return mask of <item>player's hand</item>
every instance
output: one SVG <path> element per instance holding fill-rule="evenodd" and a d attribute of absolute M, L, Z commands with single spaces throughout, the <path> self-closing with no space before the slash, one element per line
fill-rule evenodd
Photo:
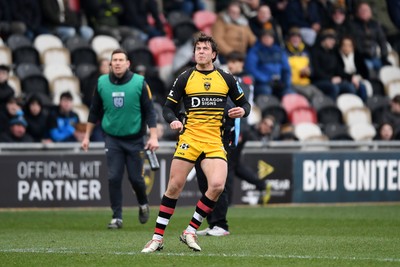
<path fill-rule="evenodd" d="M 244 116 L 245 112 L 243 108 L 239 107 L 235 107 L 228 110 L 228 116 L 231 118 L 240 118 Z"/>
<path fill-rule="evenodd" d="M 170 128 L 173 130 L 178 130 L 180 132 L 184 131 L 183 130 L 183 125 L 181 121 L 177 120 L 173 121 L 170 124 Z"/>

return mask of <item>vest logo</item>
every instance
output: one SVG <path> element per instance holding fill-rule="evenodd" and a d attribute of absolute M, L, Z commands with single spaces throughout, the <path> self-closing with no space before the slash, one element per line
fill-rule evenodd
<path fill-rule="evenodd" d="M 116 108 L 122 108 L 124 105 L 124 99 L 125 93 L 123 92 L 113 92 L 112 95 L 113 99 L 113 103 Z"/>
<path fill-rule="evenodd" d="M 204 88 L 206 91 L 210 90 L 211 84 L 210 82 L 204 82 Z"/>

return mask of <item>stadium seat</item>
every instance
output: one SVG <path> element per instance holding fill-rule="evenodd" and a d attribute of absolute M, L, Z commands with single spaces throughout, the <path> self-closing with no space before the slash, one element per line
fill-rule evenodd
<path fill-rule="evenodd" d="M 41 55 L 41 60 L 42 64 L 47 65 L 56 65 L 60 64 L 65 65 L 70 65 L 71 63 L 71 58 L 70 53 L 68 49 L 64 47 L 60 47 L 56 48 L 50 48 L 44 51 Z"/>
<path fill-rule="evenodd" d="M 75 69 L 75 74 L 79 79 L 81 82 L 85 79 L 91 76 L 93 73 L 97 71 L 98 67 L 97 65 L 93 64 L 82 63 L 82 64 L 77 65 Z"/>
<path fill-rule="evenodd" d="M 352 138 L 353 140 L 358 141 L 368 141 L 372 140 L 375 136 L 376 134 L 376 130 L 374 126 L 372 124 L 368 123 L 355 123 L 357 124 L 350 125 L 349 128 L 349 134 Z"/>
<path fill-rule="evenodd" d="M 120 48 L 120 44 L 119 44 L 118 40 L 111 36 L 105 35 L 98 35 L 92 38 L 91 45 L 96 54 L 99 60 L 100 59 L 104 56 L 105 56 L 104 53 L 108 53 L 113 50 Z"/>
<path fill-rule="evenodd" d="M 153 55 L 147 46 L 143 46 L 145 47 L 139 47 L 135 49 L 130 50 L 128 53 L 128 59 L 130 60 L 132 67 L 130 68 L 134 68 L 139 65 L 143 65 L 147 68 L 149 69 L 154 67 L 155 63 Z"/>
<path fill-rule="evenodd" d="M 390 97 L 388 98 L 393 98 L 396 94 L 400 94 L 400 68 L 396 66 L 384 66 L 380 69 L 379 74 L 379 78 L 380 80 L 383 84 L 385 91 L 386 95 Z"/>
<path fill-rule="evenodd" d="M 127 37 L 121 42 L 121 46 L 125 51 L 129 52 L 136 49 L 145 47 L 147 48 L 146 42 L 141 40 L 142 39 L 131 37 Z"/>
<path fill-rule="evenodd" d="M 289 114 L 294 110 L 301 107 L 310 107 L 310 104 L 307 99 L 303 95 L 297 94 L 288 94 L 283 96 L 281 101 L 282 105 L 285 110 L 287 114 Z"/>
<path fill-rule="evenodd" d="M 61 40 L 58 36 L 51 34 L 41 34 L 37 36 L 36 37 L 33 42 L 33 45 L 39 53 L 39 55 L 41 55 L 42 57 L 43 52 L 51 48 L 62 48 L 63 46 L 63 44 Z"/>
<path fill-rule="evenodd" d="M 323 133 L 330 139 L 328 140 L 339 141 L 344 141 L 348 140 L 349 141 L 353 140 L 349 134 L 348 131 L 348 126 L 343 124 L 333 123 L 327 123 L 329 124 L 324 124 L 322 128 L 323 129 Z"/>
<path fill-rule="evenodd" d="M 185 43 L 189 40 L 193 38 L 194 32 L 195 34 L 198 30 L 193 21 L 189 16 L 184 13 L 175 11 L 174 11 L 169 14 L 167 18 L 168 22 L 171 27 L 173 35 L 173 39 L 174 39 L 176 45 L 179 46 Z"/>
<path fill-rule="evenodd" d="M 49 84 L 47 80 L 43 75 L 40 69 L 37 65 L 29 63 L 23 63 L 18 65 L 16 69 L 16 74 L 20 80 L 22 92 L 28 95 L 34 93 L 42 94 L 48 98 L 49 94 Z"/>
<path fill-rule="evenodd" d="M 149 39 L 148 44 L 149 49 L 153 55 L 155 59 L 156 66 L 161 67 L 168 65 L 172 65 L 174 58 L 176 49 L 175 45 L 173 41 L 167 37 L 163 36 L 159 36 Z"/>
<path fill-rule="evenodd" d="M 4 64 L 10 66 L 11 66 L 13 62 L 12 61 L 12 53 L 10 49 L 8 47 L 4 46 L 0 46 L 0 64 Z"/>
<path fill-rule="evenodd" d="M 80 86 L 79 79 L 75 76 L 59 76 L 55 78 L 54 78 L 50 84 L 50 91 L 52 95 L 54 95 L 58 92 L 68 91 L 72 92 L 72 91 L 78 94 L 80 94 Z"/>
<path fill-rule="evenodd" d="M 21 83 L 19 78 L 15 75 L 10 75 L 8 80 L 8 84 L 12 87 L 15 93 L 16 98 L 17 97 L 21 96 L 22 91 L 21 88 Z"/>
<path fill-rule="evenodd" d="M 366 107 L 357 107 L 347 110 L 344 114 L 344 120 L 345 124 L 349 126 L 358 123 L 371 123 L 371 114 L 370 110 Z"/>
<path fill-rule="evenodd" d="M 282 106 L 278 98 L 272 95 L 259 95 L 255 100 L 256 105 L 261 111 L 262 116 L 268 115 L 272 115 L 275 119 L 277 123 L 282 124 L 286 123 L 288 119 L 287 114 L 285 110 Z"/>
<path fill-rule="evenodd" d="M 354 94 L 349 93 L 345 93 L 340 95 L 337 97 L 336 103 L 342 114 L 345 114 L 347 110 L 357 107 L 364 107 L 364 104 L 361 98 L 358 96 Z"/>
<path fill-rule="evenodd" d="M 376 95 L 375 95 L 368 98 L 366 104 L 369 109 L 370 109 L 371 113 L 372 121 L 376 126 L 381 124 L 383 119 L 382 114 L 386 111 L 390 109 L 390 102 L 391 102 L 388 96 Z"/>
<path fill-rule="evenodd" d="M 214 12 L 207 10 L 198 10 L 200 11 L 196 11 L 193 15 L 193 21 L 196 26 L 198 29 L 206 34 L 211 36 L 212 32 L 212 26 L 215 22 L 217 18 L 217 16 Z"/>
<path fill-rule="evenodd" d="M 69 38 L 66 42 L 66 46 L 67 48 L 70 52 L 71 59 L 71 63 L 73 66 L 77 66 L 81 64 L 87 64 L 85 63 L 97 65 L 98 60 L 96 52 L 94 51 L 88 41 L 87 41 L 81 37 L 77 36 L 76 36 Z"/>
<path fill-rule="evenodd" d="M 289 120 L 292 124 L 296 125 L 300 123 L 309 122 L 307 123 L 312 123 L 316 124 L 317 122 L 317 116 L 315 111 L 314 108 L 310 107 L 300 107 L 298 108 L 293 110 L 289 115 Z"/>
<path fill-rule="evenodd" d="M 38 65 L 40 64 L 39 52 L 33 47 L 32 43 L 26 36 L 19 34 L 12 34 L 7 40 L 7 46 L 11 49 L 12 53 L 12 56 L 13 64 L 17 66 L 18 65 L 22 63 L 30 63 Z"/>
<path fill-rule="evenodd" d="M 82 123 L 86 123 L 88 119 L 89 110 L 88 107 L 82 104 L 83 105 L 74 105 L 73 107 L 73 111 L 77 113 L 80 121 Z"/>
<path fill-rule="evenodd" d="M 305 123 L 300 123 L 294 126 L 294 133 L 296 138 L 300 141 L 306 141 L 310 140 L 323 139 L 324 137 L 320 127 L 316 124 L 315 123 L 303 122 Z"/>
<path fill-rule="evenodd" d="M 313 97 L 311 101 L 311 105 L 315 108 L 317 115 L 317 119 L 319 123 L 323 125 L 329 123 L 342 123 L 343 121 L 342 114 L 338 107 L 337 107 L 335 102 L 329 97 L 324 95 L 320 95 Z"/>
<path fill-rule="evenodd" d="M 58 77 L 69 76 L 73 76 L 73 73 L 71 69 L 68 65 L 62 65 L 59 64 L 55 65 L 46 65 L 44 69 L 44 75 L 50 84 Z"/>

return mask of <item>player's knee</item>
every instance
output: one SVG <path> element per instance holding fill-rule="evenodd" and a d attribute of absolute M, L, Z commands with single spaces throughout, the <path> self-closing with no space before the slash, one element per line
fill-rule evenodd
<path fill-rule="evenodd" d="M 219 195 L 223 192 L 225 184 L 226 183 L 210 183 L 209 186 L 208 190 L 213 192 L 213 194 L 218 195 Z"/>

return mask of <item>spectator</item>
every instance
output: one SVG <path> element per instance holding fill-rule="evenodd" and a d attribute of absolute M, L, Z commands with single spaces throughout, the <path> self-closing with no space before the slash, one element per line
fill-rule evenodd
<path fill-rule="evenodd" d="M 309 52 L 301 37 L 300 30 L 297 28 L 291 28 L 288 34 L 286 45 L 286 50 L 288 57 L 291 73 L 292 88 L 298 93 L 304 96 L 311 101 L 312 98 L 317 95 L 324 95 L 317 87 L 312 84 L 310 79 L 311 73 L 311 61 Z"/>
<path fill-rule="evenodd" d="M 51 31 L 58 35 L 64 42 L 69 38 L 75 36 L 78 32 L 85 40 L 90 41 L 94 34 L 94 32 L 92 28 L 82 23 L 82 13 L 72 10 L 68 0 L 41 0 L 41 5 L 43 17 L 43 25 Z"/>
<path fill-rule="evenodd" d="M 334 30 L 330 29 L 326 29 L 321 32 L 319 44 L 313 47 L 311 55 L 313 72 L 312 79 L 312 83 L 317 87 L 325 94 L 329 96 L 336 101 L 337 96 L 342 93 L 352 93 L 356 94 L 356 89 L 350 82 L 343 80 L 339 73 L 341 73 L 340 68 L 339 60 L 337 56 L 337 51 L 335 47 L 336 43 L 336 34 Z"/>
<path fill-rule="evenodd" d="M 288 19 L 287 18 L 287 11 L 289 0 L 265 0 L 264 2 L 271 8 L 272 16 L 276 19 L 278 23 L 281 27 L 282 28 L 283 36 L 285 36 L 289 29 Z"/>
<path fill-rule="evenodd" d="M 157 2 L 156 0 L 137 1 L 125 0 L 121 0 L 122 8 L 123 11 L 120 20 L 122 25 L 135 28 L 145 35 L 142 38 L 146 40 L 155 36 L 161 36 L 165 35 L 164 28 L 163 24 L 160 18 L 160 14 Z M 148 20 L 148 15 L 151 15 L 154 21 L 154 25 L 150 24 Z"/>
<path fill-rule="evenodd" d="M 190 17 L 192 17 L 195 12 L 197 11 L 206 9 L 206 6 L 203 0 L 163 0 L 162 2 L 163 10 L 167 17 L 171 12 L 172 12 L 176 11 L 184 13 Z"/>
<path fill-rule="evenodd" d="M 355 17 L 351 25 L 351 31 L 355 41 L 357 51 L 359 51 L 366 59 L 366 63 L 368 68 L 372 73 L 377 74 L 382 66 L 383 65 L 389 64 L 387 58 L 388 54 L 387 43 L 386 37 L 383 30 L 381 26 L 377 21 L 373 19 L 371 9 L 368 3 L 362 2 L 357 5 Z"/>
<path fill-rule="evenodd" d="M 212 28 L 212 35 L 214 36 L 219 48 L 219 59 L 223 65 L 225 62 L 224 57 L 228 54 L 233 51 L 237 51 L 242 53 L 246 53 L 248 48 L 252 46 L 256 41 L 256 36 L 252 32 L 248 24 L 248 20 L 241 14 L 240 3 L 236 1 L 230 3 L 226 10 L 220 13 L 215 23 Z"/>
<path fill-rule="evenodd" d="M 244 92 L 246 98 L 252 107 L 254 104 L 254 86 L 253 77 L 247 73 L 244 69 L 245 56 L 244 54 L 237 51 L 234 51 L 230 53 L 226 56 L 228 70 L 235 76 L 237 80 Z"/>
<path fill-rule="evenodd" d="M 33 138 L 26 132 L 27 123 L 23 116 L 17 116 L 12 118 L 9 122 L 9 130 L 4 132 L 0 135 L 0 142 L 3 143 L 22 143 L 33 142 Z"/>
<path fill-rule="evenodd" d="M 76 132 L 75 126 L 80 122 L 77 114 L 72 110 L 73 104 L 73 97 L 71 93 L 67 91 L 68 92 L 63 92 L 60 96 L 60 103 L 50 112 L 49 121 L 50 136 L 53 141 L 58 142 L 71 142 L 80 141 L 84 138 L 77 130 Z"/>
<path fill-rule="evenodd" d="M 26 27 L 24 23 L 18 21 L 14 21 L 12 17 L 12 13 L 10 4 L 8 0 L 0 0 L 0 37 L 5 40 L 7 39 L 9 35 L 14 34 L 24 34 L 26 30 Z"/>
<path fill-rule="evenodd" d="M 358 96 L 363 99 L 365 103 L 368 97 L 366 87 L 363 81 L 364 79 L 368 79 L 369 75 L 368 70 L 365 64 L 365 61 L 361 54 L 355 51 L 354 42 L 351 37 L 346 36 L 341 39 L 339 46 L 339 75 L 345 80 L 352 83 L 356 90 Z"/>
<path fill-rule="evenodd" d="M 287 8 L 287 16 L 288 24 L 289 28 L 294 27 L 299 27 L 303 40 L 306 44 L 310 46 L 314 45 L 317 35 L 321 28 L 321 20 L 320 16 L 317 2 L 314 0 L 293 0 L 289 2 Z"/>
<path fill-rule="evenodd" d="M 294 125 L 290 123 L 286 123 L 288 124 L 283 124 L 280 128 L 279 140 L 284 141 L 297 141 L 297 139 L 294 132 Z"/>
<path fill-rule="evenodd" d="M 260 0 L 240 0 L 241 4 L 241 8 L 243 13 L 245 17 L 249 19 L 254 17 L 257 15 L 258 9 L 260 6 Z"/>
<path fill-rule="evenodd" d="M 257 14 L 249 20 L 249 25 L 252 31 L 257 38 L 260 38 L 262 30 L 272 30 L 274 33 L 275 43 L 279 45 L 283 45 L 282 32 L 282 31 L 279 25 L 274 19 L 271 15 L 271 11 L 268 5 L 260 5 L 258 9 L 257 10 Z"/>
<path fill-rule="evenodd" d="M 0 110 L 0 132 L 7 130 L 9 125 L 9 121 L 16 116 L 23 116 L 23 113 L 22 108 L 17 98 L 13 97 L 10 97 L 6 102 L 6 103 Z"/>
<path fill-rule="evenodd" d="M 327 28 L 330 20 L 330 14 L 331 14 L 334 7 L 333 1 L 331 0 L 315 0 L 316 4 L 317 3 L 319 18 L 320 16 L 320 23 L 321 29 L 326 28 Z M 339 6 L 337 3 L 335 4 Z"/>
<path fill-rule="evenodd" d="M 377 134 L 374 139 L 375 140 L 389 141 L 394 139 L 394 130 L 393 125 L 387 122 L 384 122 L 379 126 L 377 130 Z"/>
<path fill-rule="evenodd" d="M 2 64 L 1 66 L 0 64 L 0 108 L 3 108 L 5 104 L 9 98 L 14 97 L 15 93 L 15 92 L 12 87 L 8 84 L 9 74 L 10 68 L 6 65 Z"/>
<path fill-rule="evenodd" d="M 42 142 L 47 143 L 51 141 L 49 134 L 47 130 L 47 126 L 49 115 L 48 110 L 44 108 L 41 98 L 37 95 L 33 94 L 33 95 L 29 97 L 25 105 L 24 110 L 24 114 L 28 125 L 26 129 L 27 133 L 33 138 L 34 142 Z"/>
<path fill-rule="evenodd" d="M 120 25 L 120 20 L 122 15 L 124 11 L 123 7 L 118 0 L 86 0 L 80 2 L 82 10 L 83 10 L 87 18 L 89 26 L 93 28 L 96 35 L 103 34 L 112 36 L 120 42 L 127 36 L 132 36 L 137 37 L 137 30 L 133 29 L 130 27 Z"/>
<path fill-rule="evenodd" d="M 274 44 L 274 33 L 269 30 L 264 30 L 260 39 L 248 52 L 245 64 L 245 69 L 255 78 L 255 98 L 259 95 L 269 95 L 273 94 L 280 98 L 286 94 L 295 92 L 291 88 L 291 73 L 287 55 L 283 49 L 277 45 Z"/>
<path fill-rule="evenodd" d="M 380 121 L 386 122 L 390 124 L 394 127 L 394 139 L 399 140 L 400 138 L 400 95 L 397 95 L 393 97 L 391 101 L 390 110 L 385 111 L 382 115 L 382 120 Z"/>
<path fill-rule="evenodd" d="M 350 33 L 350 21 L 347 16 L 346 11 L 343 7 L 337 6 L 335 6 L 330 13 L 329 18 L 330 18 L 328 24 L 326 28 L 330 28 L 334 30 L 335 30 L 336 33 L 339 40 L 344 36 L 351 34 Z"/>
<path fill-rule="evenodd" d="M 26 36 L 32 40 L 39 34 L 47 32 L 42 26 L 42 14 L 39 2 L 36 0 L 14 0 L 9 2 L 11 7 L 12 16 L 12 20 L 15 21 L 22 22 L 26 27 L 26 33 L 25 31 Z"/>

